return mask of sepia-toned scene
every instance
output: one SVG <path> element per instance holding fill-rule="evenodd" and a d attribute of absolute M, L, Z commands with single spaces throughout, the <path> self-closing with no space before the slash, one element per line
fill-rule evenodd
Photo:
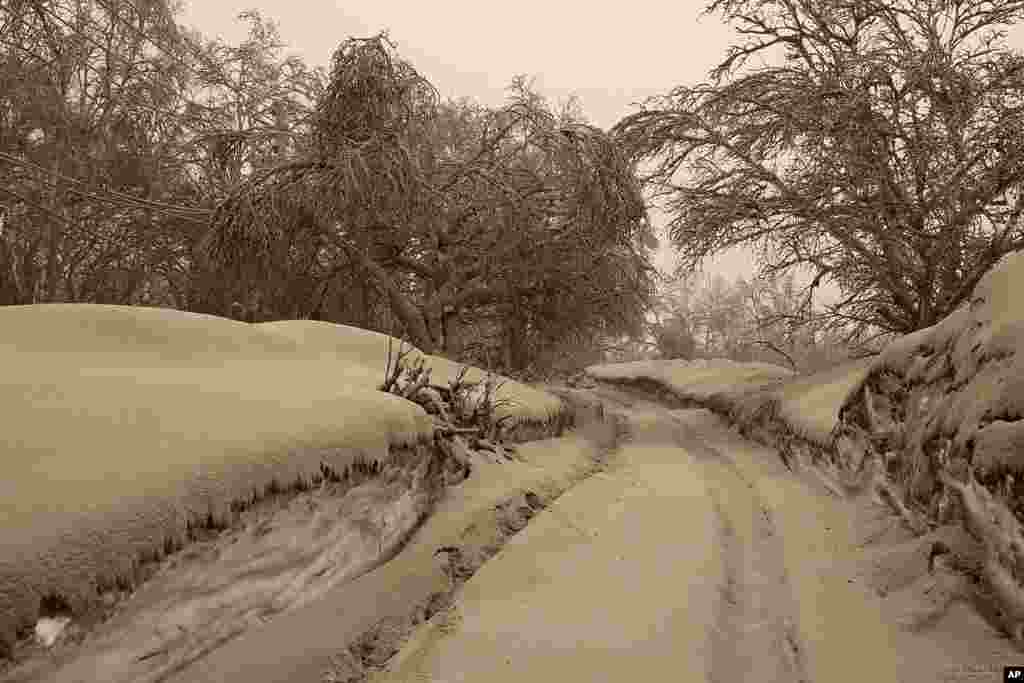
<path fill-rule="evenodd" d="M 254 0 L 0 0 L 0 683 L 632 683 L 636 681 L 812 683 L 1002 681 L 1024 652 L 1024 0 L 684 0 L 643 4 Z"/>

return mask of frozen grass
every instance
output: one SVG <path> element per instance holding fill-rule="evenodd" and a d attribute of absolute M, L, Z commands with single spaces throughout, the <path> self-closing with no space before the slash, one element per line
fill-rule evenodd
<path fill-rule="evenodd" d="M 230 517 L 232 504 L 248 501 L 271 486 L 314 481 L 324 465 L 339 473 L 356 464 L 383 465 L 393 448 L 433 441 L 433 422 L 417 404 L 377 390 L 384 373 L 387 336 L 330 323 L 298 321 L 251 325 L 221 318 L 165 309 L 95 305 L 49 305 L 0 307 L 0 362 L 4 368 L 0 405 L 5 418 L 0 491 L 0 641 L 35 623 L 41 598 L 54 593 L 73 608 L 95 598 L 98 585 L 129 575 L 141 556 L 157 556 L 186 537 L 186 524 L 204 520 L 215 526 Z M 499 396 L 515 401 L 503 409 L 514 421 L 543 422 L 559 412 L 559 399 L 509 380 Z M 458 366 L 443 359 L 427 358 L 437 381 L 456 376 Z"/>

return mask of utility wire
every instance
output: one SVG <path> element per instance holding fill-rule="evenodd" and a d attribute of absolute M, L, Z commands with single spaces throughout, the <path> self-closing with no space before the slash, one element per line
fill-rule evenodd
<path fill-rule="evenodd" d="M 66 218 L 42 206 L 35 203 L 18 193 L 0 185 L 0 191 L 14 197 L 27 206 L 32 209 L 42 213 L 62 223 L 68 227 L 73 227 L 73 223 Z"/>

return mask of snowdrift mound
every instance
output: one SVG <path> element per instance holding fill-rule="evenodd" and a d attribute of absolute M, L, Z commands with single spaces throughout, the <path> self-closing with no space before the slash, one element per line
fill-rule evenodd
<path fill-rule="evenodd" d="M 786 434 L 801 438 L 821 448 L 831 448 L 833 432 L 837 423 L 839 412 L 850 393 L 856 389 L 866 375 L 872 359 L 858 359 L 845 362 L 827 370 L 808 375 L 796 377 L 752 392 L 738 395 L 726 411 L 729 418 L 743 430 L 755 434 L 760 430 L 775 431 L 785 430 Z M 760 440 L 776 441 L 773 437 L 767 437 Z"/>
<path fill-rule="evenodd" d="M 0 363 L 4 368 L 0 403 L 5 419 L 0 451 L 4 469 L 0 493 L 0 658 L 16 636 L 35 626 L 42 606 L 59 604 L 74 612 L 90 608 L 103 592 L 137 575 L 138 566 L 183 546 L 197 527 L 219 528 L 264 493 L 314 483 L 328 474 L 344 478 L 354 471 L 376 473 L 397 467 L 420 471 L 437 454 L 433 421 L 418 404 L 375 389 L 383 377 L 387 336 L 348 327 L 304 320 L 255 325 L 169 309 L 95 305 L 54 304 L 0 308 Z M 501 410 L 523 423 L 542 422 L 560 414 L 558 398 L 510 381 L 498 395 L 515 401 Z M 436 381 L 454 377 L 458 365 L 430 358 Z"/>
<path fill-rule="evenodd" d="M 683 404 L 708 408 L 736 423 L 744 435 L 784 450 L 783 458 L 789 467 L 793 447 L 800 451 L 830 449 L 839 412 L 849 394 L 856 388 L 866 375 L 870 359 L 853 360 L 814 374 L 799 376 L 784 368 L 766 363 L 744 363 L 723 359 L 689 361 L 645 361 L 588 367 L 586 371 L 589 376 L 607 381 L 625 383 L 652 390 L 656 398 L 663 400 L 665 391 Z"/>
<path fill-rule="evenodd" d="M 298 351 L 297 343 L 289 339 L 268 334 L 258 326 L 215 316 L 154 307 L 138 307 L 92 304 L 44 304 L 3 307 L 0 317 L 3 323 L 0 339 L 0 353 L 88 354 L 92 363 L 126 363 L 143 360 L 192 362 L 199 357 L 230 355 L 237 357 L 264 357 L 268 354 L 289 354 Z"/>
<path fill-rule="evenodd" d="M 680 400 L 704 404 L 713 403 L 729 406 L 741 396 L 767 386 L 773 386 L 793 376 L 792 372 L 782 367 L 766 363 L 742 363 L 724 359 L 698 359 L 700 360 L 640 361 L 590 366 L 584 369 L 587 375 L 599 380 L 628 383 L 654 383 L 667 389 Z"/>
<path fill-rule="evenodd" d="M 983 547 L 979 573 L 1000 610 L 1000 619 L 1005 630 L 1020 641 L 1024 624 L 1024 537 L 1021 532 L 1024 456 L 1024 335 L 1024 251 L 1008 255 L 979 282 L 969 302 L 936 325 L 907 336 L 888 346 L 871 364 L 865 378 L 843 405 L 836 431 L 837 461 L 842 469 L 864 473 L 879 472 L 897 486 L 909 516 L 919 528 L 960 521 Z"/>
<path fill-rule="evenodd" d="M 346 381 L 354 381 L 368 387 L 375 387 L 380 383 L 388 356 L 388 336 L 377 332 L 319 321 L 295 320 L 259 324 L 254 326 L 278 338 L 288 340 L 296 345 L 299 353 L 314 360 L 344 361 L 350 367 L 346 375 Z M 497 377 L 502 384 L 495 397 L 500 403 L 495 412 L 496 417 L 509 416 L 512 423 L 523 422 L 544 423 L 555 418 L 563 408 L 561 401 L 553 395 L 504 377 Z M 409 352 L 405 362 L 412 364 L 422 359 L 431 370 L 431 384 L 446 385 L 454 381 L 465 366 L 442 357 L 425 354 L 417 348 L 402 343 L 401 350 Z M 467 382 L 482 382 L 488 373 L 480 368 L 470 367 L 463 378 Z M 399 340 L 392 339 L 391 354 L 396 355 L 399 350 Z"/>

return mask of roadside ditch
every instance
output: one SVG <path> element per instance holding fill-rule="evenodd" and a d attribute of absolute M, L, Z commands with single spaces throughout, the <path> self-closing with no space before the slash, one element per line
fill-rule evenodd
<path fill-rule="evenodd" d="M 538 511 L 576 482 L 600 470 L 603 456 L 615 448 L 621 433 L 614 420 L 570 392 L 562 398 L 566 408 L 546 424 L 522 424 L 504 434 L 501 443 L 476 442 L 458 435 L 438 434 L 434 443 L 394 450 L 387 464 L 358 462 L 339 474 L 324 464 L 319 475 L 282 484 L 274 482 L 251 500 L 234 504 L 230 520 L 200 519 L 189 523 L 184 542 L 166 542 L 162 551 L 139 557 L 130 575 L 97 585 L 95 601 L 74 607 L 58 594 L 43 596 L 34 630 L 23 626 L 0 668 L 0 682 L 69 681 L 99 673 L 109 682 L 192 680 L 191 667 L 251 629 L 265 627 L 345 584 L 367 576 L 399 556 L 428 520 L 447 491 L 464 483 L 478 467 L 492 477 L 505 465 L 523 465 L 517 450 L 524 440 L 556 439 L 570 429 L 593 446 L 584 465 L 572 468 L 571 476 L 511 490 L 494 502 L 486 518 L 476 517 L 458 542 L 434 549 L 447 581 L 404 606 L 403 613 L 384 616 L 350 638 L 336 640 L 331 675 L 335 681 L 359 681 L 401 646 L 401 636 L 451 603 L 453 593 Z"/>
<path fill-rule="evenodd" d="M 435 554 L 442 557 L 447 586 L 409 607 L 406 613 L 383 619 L 342 647 L 331 659 L 331 665 L 324 675 L 323 683 L 364 683 L 374 672 L 383 670 L 388 661 L 399 651 L 419 625 L 433 618 L 435 614 L 451 609 L 459 589 L 492 557 L 539 512 L 552 504 L 565 492 L 605 468 L 608 456 L 619 448 L 627 432 L 624 420 L 614 415 L 606 415 L 603 405 L 587 399 L 579 392 L 546 388 L 570 406 L 574 431 L 592 446 L 588 461 L 568 478 L 560 480 L 553 479 L 535 490 L 524 489 L 513 491 L 494 505 L 490 513 L 464 529 L 459 543 L 437 547 Z"/>

